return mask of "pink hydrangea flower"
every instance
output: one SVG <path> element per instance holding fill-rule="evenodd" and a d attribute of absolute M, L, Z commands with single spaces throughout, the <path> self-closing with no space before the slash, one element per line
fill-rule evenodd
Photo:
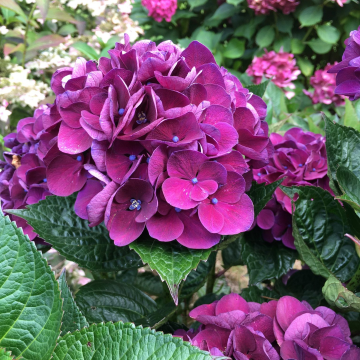
<path fill-rule="evenodd" d="M 349 0 L 331 0 L 335 2 L 340 6 L 343 7 L 343 5 Z"/>
<path fill-rule="evenodd" d="M 256 15 L 262 15 L 267 14 L 271 11 L 275 11 L 279 10 L 283 12 L 284 14 L 288 14 L 295 11 L 295 10 L 299 3 L 295 0 L 247 0 L 249 7 L 250 8 L 254 10 Z"/>
<path fill-rule="evenodd" d="M 328 70 L 338 63 L 336 62 L 332 65 L 328 63 L 324 69 L 316 70 L 314 75 L 310 79 L 310 83 L 314 90 L 313 91 L 303 90 L 304 93 L 312 99 L 313 104 L 321 103 L 329 105 L 333 103 L 335 106 L 339 106 L 344 105 L 344 96 L 335 94 L 336 82 L 336 76 L 328 72 Z"/>
<path fill-rule="evenodd" d="M 167 22 L 170 22 L 172 17 L 175 13 L 177 8 L 177 0 L 142 0 L 142 5 L 149 11 L 148 15 L 154 18 L 157 22 L 161 22 L 164 18 Z"/>
<path fill-rule="evenodd" d="M 301 72 L 296 65 L 296 60 L 293 54 L 284 52 L 282 49 L 277 54 L 274 50 L 269 52 L 265 49 L 265 54 L 260 57 L 254 57 L 253 61 L 246 71 L 248 75 L 253 77 L 253 82 L 256 84 L 260 84 L 263 77 L 272 78 L 272 82 L 280 88 L 286 88 L 295 89 L 295 84 L 292 82 L 297 79 Z M 295 95 L 293 92 L 285 92 L 286 96 L 290 98 Z"/>

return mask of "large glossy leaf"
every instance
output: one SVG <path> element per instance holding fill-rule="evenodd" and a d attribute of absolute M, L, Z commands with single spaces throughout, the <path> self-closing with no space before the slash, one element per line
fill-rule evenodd
<path fill-rule="evenodd" d="M 330 276 L 326 282 L 323 288 L 323 293 L 325 298 L 330 305 L 339 309 L 347 311 L 355 311 L 360 312 L 360 298 L 343 286 L 341 282 L 335 276 Z"/>
<path fill-rule="evenodd" d="M 53 355 L 54 360 L 86 359 L 107 360 L 111 359 L 132 360 L 152 360 L 156 359 L 167 360 L 179 359 L 184 360 L 211 360 L 212 358 L 209 353 L 192 346 L 188 342 L 184 342 L 179 338 L 173 337 L 170 335 L 165 335 L 161 332 L 156 332 L 148 328 L 136 327 L 132 324 L 117 323 L 97 324 L 65 336 L 59 339 L 58 344 Z"/>
<path fill-rule="evenodd" d="M 89 323 L 96 323 L 112 321 L 128 321 L 132 322 L 149 314 L 156 311 L 157 307 L 155 301 L 138 289 L 128 284 L 109 280 L 97 280 L 82 286 L 76 295 L 76 302 Z"/>
<path fill-rule="evenodd" d="M 0 219 L 0 341 L 0 347 L 7 349 L 17 358 L 28 360 L 49 360 L 59 335 L 62 315 L 62 304 L 59 287 L 50 268 L 37 250 L 35 246 L 23 233 L 22 229 L 18 229 L 15 224 L 1 214 Z"/>
<path fill-rule="evenodd" d="M 171 294 L 176 304 L 178 303 L 178 296 L 179 286 L 182 280 L 186 279 L 191 270 L 196 269 L 201 260 L 207 260 L 211 252 L 211 249 L 197 250 L 187 248 L 174 241 L 165 243 L 150 238 L 145 236 L 130 244 L 130 248 L 135 250 L 140 256 L 144 263 L 148 264 L 152 270 L 156 270 L 162 280 L 167 282 Z"/>
<path fill-rule="evenodd" d="M 27 51 L 35 51 L 48 49 L 50 47 L 56 47 L 60 44 L 64 42 L 65 42 L 65 38 L 59 35 L 55 34 L 50 34 L 52 35 L 46 35 L 37 39 L 31 43 L 29 47 L 28 46 Z"/>
<path fill-rule="evenodd" d="M 137 276 L 135 280 L 135 286 L 144 292 L 145 292 L 151 295 L 158 296 L 162 296 L 164 295 L 164 291 L 163 284 L 159 276 L 154 275 L 152 272 L 148 271 L 145 272 L 141 273 L 140 272 Z"/>
<path fill-rule="evenodd" d="M 354 243 L 344 235 L 352 232 L 345 211 L 339 202 L 328 192 L 320 188 L 311 186 L 289 188 L 283 187 L 282 190 L 290 195 L 295 192 L 299 194 L 299 198 L 296 202 L 296 209 L 293 216 L 293 233 L 295 240 L 295 245 L 303 259 L 315 274 L 323 276 L 327 279 L 332 273 L 342 281 L 346 281 L 350 279 L 357 269 L 359 265 L 359 259 L 355 251 Z"/>
<path fill-rule="evenodd" d="M 325 118 L 326 130 L 326 145 L 329 173 L 329 174 L 333 180 L 337 180 L 336 173 L 338 168 L 341 164 L 346 167 L 355 174 L 356 177 L 360 178 L 360 133 L 352 128 L 340 125 L 331 121 L 327 118 Z"/>
<path fill-rule="evenodd" d="M 77 306 L 73 298 L 70 290 L 68 287 L 66 280 L 66 271 L 64 270 L 61 274 L 58 280 L 61 293 L 61 296 L 63 300 L 63 307 L 64 315 L 62 320 L 61 329 L 61 336 L 68 332 L 72 332 L 76 330 L 79 330 L 89 325 L 85 318 Z"/>
<path fill-rule="evenodd" d="M 240 295 L 247 301 L 250 302 L 254 302 L 261 303 L 268 302 L 271 300 L 277 300 L 280 296 L 275 292 L 266 288 L 262 289 L 256 286 L 251 286 L 242 290 Z"/>
<path fill-rule="evenodd" d="M 156 329 L 157 329 L 165 323 L 169 317 L 173 315 L 177 309 L 177 306 L 172 302 L 170 302 L 160 308 L 154 312 L 146 316 L 135 321 L 135 325 L 141 325 L 145 327 L 150 327 Z"/>
<path fill-rule="evenodd" d="M 242 238 L 245 234 L 240 234 L 236 239 L 234 242 L 230 243 L 227 247 L 222 250 L 222 256 L 224 268 L 227 269 L 233 266 L 244 265 L 241 255 L 241 244 Z"/>
<path fill-rule="evenodd" d="M 272 197 L 273 194 L 277 187 L 281 184 L 284 179 L 280 179 L 268 185 L 263 184 L 265 183 L 259 184 L 254 181 L 252 184 L 250 191 L 247 193 L 253 202 L 254 206 L 254 212 L 255 218 L 265 206 Z"/>
<path fill-rule="evenodd" d="M 141 261 L 137 254 L 126 247 L 117 247 L 109 237 L 107 229 L 102 225 L 90 229 L 87 221 L 83 220 L 76 215 L 73 209 L 75 200 L 75 196 L 67 197 L 59 197 L 51 196 L 36 204 L 28 206 L 28 209 L 16 210 L 7 211 L 23 218 L 33 227 L 40 237 L 44 239 L 69 260 L 73 261 L 81 266 L 91 270 L 108 271 L 126 270 L 132 267 L 137 267 L 141 266 Z"/>
<path fill-rule="evenodd" d="M 288 272 L 293 266 L 297 256 L 297 252 L 284 246 L 281 242 L 276 241 L 270 244 L 264 241 L 262 237 L 260 228 L 256 227 L 255 229 L 245 234 L 240 243 L 240 251 L 243 262 L 247 265 L 249 276 L 249 283 L 252 284 L 260 283 L 264 281 L 280 277 Z"/>
<path fill-rule="evenodd" d="M 340 199 L 349 203 L 349 205 L 353 207 L 355 211 L 360 211 L 360 180 L 354 174 L 354 173 L 347 168 L 341 165 L 338 169 L 336 174 L 338 182 L 343 194 Z"/>
<path fill-rule="evenodd" d="M 73 47 L 82 53 L 86 58 L 91 59 L 97 60 L 99 58 L 99 54 L 95 51 L 95 49 L 84 42 L 79 41 L 72 44 L 72 48 Z"/>
<path fill-rule="evenodd" d="M 247 89 L 254 94 L 260 97 L 263 97 L 269 84 L 270 80 L 267 80 L 257 85 L 251 85 L 247 86 Z"/>

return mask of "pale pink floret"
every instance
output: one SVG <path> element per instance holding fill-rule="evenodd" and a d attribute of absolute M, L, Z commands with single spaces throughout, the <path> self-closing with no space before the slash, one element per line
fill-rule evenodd
<path fill-rule="evenodd" d="M 142 0 L 142 5 L 146 8 L 147 8 L 149 12 L 148 14 L 149 16 L 154 18 L 157 22 L 161 22 L 164 18 L 167 22 L 170 22 L 172 17 L 175 13 L 177 8 L 177 1 L 175 0 Z"/>

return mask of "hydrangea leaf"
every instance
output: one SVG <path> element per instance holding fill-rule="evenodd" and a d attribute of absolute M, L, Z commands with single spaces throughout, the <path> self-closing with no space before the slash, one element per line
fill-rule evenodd
<path fill-rule="evenodd" d="M 299 16 L 299 20 L 302 26 L 312 26 L 318 23 L 322 20 L 323 15 L 323 11 L 322 7 L 318 6 L 309 6 L 311 7 L 307 7 L 303 10 L 302 11 Z"/>
<path fill-rule="evenodd" d="M 148 271 L 145 272 L 141 273 L 140 272 L 137 276 L 135 280 L 135 284 L 134 285 L 142 291 L 155 296 L 164 296 L 164 290 L 162 282 L 159 276 L 154 275 L 152 272 Z"/>
<path fill-rule="evenodd" d="M 244 235 L 240 234 L 236 239 L 235 241 L 229 244 L 226 248 L 222 249 L 222 255 L 223 265 L 225 269 L 227 269 L 233 266 L 244 265 L 241 255 L 241 240 Z"/>
<path fill-rule="evenodd" d="M 133 324 L 117 322 L 119 323 L 96 324 L 71 334 L 67 334 L 59 340 L 53 355 L 53 360 L 78 359 L 92 359 L 96 353 L 96 360 L 120 359 L 125 360 L 140 360 L 155 359 L 169 360 L 173 359 L 190 360 L 212 360 L 210 354 L 190 345 L 179 338 L 164 334 L 148 328 L 136 327 Z"/>
<path fill-rule="evenodd" d="M 146 316 L 135 321 L 135 325 L 141 325 L 146 327 L 150 327 L 154 329 L 157 329 L 165 323 L 170 316 L 174 314 L 174 313 L 177 309 L 177 306 L 172 302 L 170 302 L 160 308 L 154 312 Z"/>
<path fill-rule="evenodd" d="M 132 322 L 157 310 L 157 306 L 154 300 L 134 286 L 128 284 L 110 280 L 96 280 L 85 285 L 80 288 L 76 295 L 76 302 L 79 308 L 86 318 L 89 323 L 96 323 L 112 321 L 128 321 Z"/>
<path fill-rule="evenodd" d="M 253 202 L 254 206 L 254 216 L 256 217 L 265 206 L 272 197 L 273 194 L 277 187 L 281 184 L 284 179 L 280 179 L 268 185 L 263 184 L 265 183 L 259 184 L 254 181 L 252 184 L 250 191 L 248 192 L 247 193 Z"/>
<path fill-rule="evenodd" d="M 15 359 L 11 356 L 11 352 L 9 352 L 4 349 L 0 348 L 0 360 L 11 360 Z"/>
<path fill-rule="evenodd" d="M 205 262 L 200 262 L 196 270 L 192 270 L 187 277 L 181 288 L 180 294 L 180 298 L 185 298 L 193 295 L 197 291 L 204 285 L 209 274 L 215 264 L 216 257 L 216 253 L 214 252 L 210 254 L 209 259 Z"/>
<path fill-rule="evenodd" d="M 257 85 L 251 85 L 247 86 L 247 89 L 254 94 L 262 98 L 264 95 L 269 84 L 270 80 L 267 80 Z"/>
<path fill-rule="evenodd" d="M 7 349 L 17 358 L 28 360 L 39 360 L 41 355 L 41 360 L 49 360 L 59 335 L 62 316 L 62 302 L 59 287 L 51 270 L 34 245 L 23 233 L 22 229 L 18 229 L 15 224 L 1 214 L 0 219 L 0 315 L 0 347 Z"/>
<path fill-rule="evenodd" d="M 73 208 L 76 195 L 68 197 L 61 197 L 51 196 L 36 204 L 30 205 L 25 209 L 9 210 L 8 212 L 25 219 L 43 239 L 49 243 L 67 259 L 75 262 L 81 266 L 96 271 L 104 271 L 108 272 L 122 270 L 142 266 L 141 261 L 138 255 L 127 247 L 117 247 L 109 237 L 107 229 L 102 225 L 90 228 L 87 221 L 80 218 L 75 214 Z"/>
<path fill-rule="evenodd" d="M 135 250 L 140 256 L 144 263 L 148 264 L 152 270 L 156 270 L 162 280 L 166 282 L 169 288 L 171 296 L 172 296 L 176 305 L 178 302 L 178 298 L 179 286 L 182 280 L 186 279 L 191 270 L 196 269 L 201 260 L 207 260 L 212 250 L 213 249 L 204 249 L 200 250 L 190 249 L 183 246 L 176 242 L 168 242 L 166 243 L 148 238 L 141 237 L 141 238 L 130 244 L 130 248 Z"/>
<path fill-rule="evenodd" d="M 353 207 L 355 211 L 360 211 L 360 180 L 354 174 L 354 173 L 344 166 L 340 165 L 338 169 L 336 174 L 338 182 L 343 194 L 340 199 L 349 203 Z"/>
<path fill-rule="evenodd" d="M 311 186 L 303 186 L 290 189 L 283 187 L 282 190 L 290 196 L 295 191 L 300 195 L 296 202 L 296 209 L 293 215 L 293 235 L 295 239 L 295 245 L 299 252 L 302 258 L 315 274 L 323 276 L 326 278 L 333 274 L 342 281 L 346 281 L 350 279 L 357 269 L 360 261 L 355 251 L 354 243 L 344 235 L 351 232 L 351 228 L 349 224 L 346 212 L 338 201 L 334 199 L 330 193 L 320 188 Z"/>
<path fill-rule="evenodd" d="M 61 274 L 58 280 L 61 293 L 61 296 L 63 300 L 63 307 L 64 315 L 62 320 L 61 329 L 61 337 L 68 332 L 72 332 L 76 330 L 79 330 L 89 325 L 85 318 L 79 309 L 74 300 L 66 281 L 66 274 L 65 269 Z"/>
<path fill-rule="evenodd" d="M 360 133 L 354 129 L 349 127 L 343 126 L 333 122 L 329 119 L 325 117 L 326 131 L 326 145 L 329 173 L 332 180 L 337 180 L 336 172 L 339 166 L 342 165 L 352 171 L 357 178 L 360 178 Z M 339 190 L 338 193 L 340 195 Z"/>
<path fill-rule="evenodd" d="M 343 286 L 341 282 L 335 276 L 330 276 L 326 282 L 323 288 L 323 294 L 328 303 L 332 306 L 342 310 L 351 311 L 355 311 L 360 312 L 360 298 Z"/>
<path fill-rule="evenodd" d="M 243 262 L 247 265 L 249 276 L 249 284 L 256 284 L 264 281 L 280 277 L 288 272 L 292 267 L 297 257 L 297 252 L 284 246 L 281 242 L 275 242 L 271 244 L 266 242 L 262 239 L 261 230 L 258 228 L 244 234 L 246 235 L 240 241 L 240 251 Z"/>
<path fill-rule="evenodd" d="M 266 288 L 260 289 L 259 287 L 255 286 L 249 286 L 249 287 L 242 290 L 240 295 L 247 301 L 250 302 L 256 302 L 262 304 L 260 303 L 268 302 L 271 300 L 277 300 L 280 296 L 275 292 Z"/>

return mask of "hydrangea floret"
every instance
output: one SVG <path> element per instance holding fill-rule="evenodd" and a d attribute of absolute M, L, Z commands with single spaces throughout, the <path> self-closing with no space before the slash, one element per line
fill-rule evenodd
<path fill-rule="evenodd" d="M 247 74 L 252 77 L 254 84 L 261 84 L 263 77 L 268 78 L 276 85 L 281 88 L 295 89 L 295 84 L 292 82 L 297 79 L 301 72 L 296 65 L 296 60 L 293 54 L 285 52 L 281 49 L 277 54 L 274 50 L 269 52 L 266 49 L 264 54 L 260 57 L 255 56 L 252 62 L 246 71 Z M 295 95 L 293 91 L 285 91 L 285 94 L 289 99 Z"/>
<path fill-rule="evenodd" d="M 331 192 L 329 185 L 329 179 L 327 175 L 327 160 L 325 142 L 325 138 L 321 135 L 305 131 L 300 128 L 291 128 L 283 136 L 274 132 L 270 136 L 271 141 L 274 146 L 275 152 L 268 165 L 253 170 L 254 179 L 259 183 L 269 184 L 280 179 L 284 179 L 282 186 L 317 186 L 322 188 Z M 271 242 L 275 240 L 282 241 L 285 246 L 295 249 L 292 233 L 292 207 L 291 200 L 279 187 L 275 191 L 274 196 L 259 214 L 256 220 L 257 225 L 263 230 L 263 237 L 266 241 Z"/>
<path fill-rule="evenodd" d="M 168 22 L 170 22 L 172 17 L 175 13 L 177 8 L 177 1 L 175 0 L 142 0 L 142 4 L 148 11 L 148 16 L 153 17 L 155 21 L 160 22 L 164 19 Z"/>
<path fill-rule="evenodd" d="M 247 0 L 249 8 L 253 9 L 254 10 L 256 15 L 265 15 L 269 13 L 271 11 L 275 11 L 279 10 L 283 13 L 287 15 L 295 11 L 300 2 L 299 2 L 295 0 Z"/>
<path fill-rule="evenodd" d="M 267 303 L 246 302 L 240 295 L 232 293 L 223 297 L 218 301 L 200 306 L 192 310 L 189 315 L 201 324 L 197 330 L 192 329 L 188 331 L 182 330 L 175 331 L 174 336 L 180 337 L 203 350 L 209 351 L 213 356 L 229 356 L 236 360 L 260 359 L 265 360 L 356 360 L 360 355 L 360 349 L 353 345 L 350 336 L 350 331 L 347 321 L 328 307 L 320 306 L 314 309 L 305 301 L 301 302 L 292 296 L 284 296 L 277 300 L 272 300 Z"/>
<path fill-rule="evenodd" d="M 8 160 L 4 166 L 1 196 L 4 209 L 17 208 L 36 202 L 48 195 L 68 196 L 78 191 L 75 207 L 77 215 L 89 221 L 89 226 L 96 226 L 103 221 L 116 245 L 124 246 L 137 239 L 146 227 L 151 237 L 165 242 L 175 240 L 188 248 L 209 248 L 218 243 L 222 235 L 232 235 L 248 230 L 254 221 L 254 207 L 245 190 L 251 188 L 252 168 L 266 165 L 274 150 L 268 136 L 268 127 L 265 121 L 266 106 L 262 99 L 243 87 L 237 78 L 217 65 L 211 52 L 199 42 L 193 42 L 183 51 L 169 40 L 157 45 L 150 41 L 140 41 L 131 46 L 127 36 L 124 44 L 117 43 L 115 49 L 109 51 L 110 58 L 101 57 L 97 63 L 78 58 L 74 67 L 61 68 L 54 73 L 50 85 L 56 96 L 55 102 L 35 112 L 34 117 L 20 120 L 17 133 L 6 136 L 6 146 L 12 150 L 4 155 Z M 32 193 L 30 187 L 36 189 L 36 199 Z M 14 202 L 18 195 L 22 201 Z M 16 189 L 11 185 L 16 180 Z M 32 180 L 30 173 L 37 178 Z"/>
<path fill-rule="evenodd" d="M 342 61 L 330 69 L 328 73 L 336 73 L 336 85 L 335 94 L 348 96 L 350 100 L 354 101 L 360 98 L 360 29 L 360 25 L 359 28 L 350 32 L 350 37 L 345 40 L 346 49 L 342 57 Z"/>

